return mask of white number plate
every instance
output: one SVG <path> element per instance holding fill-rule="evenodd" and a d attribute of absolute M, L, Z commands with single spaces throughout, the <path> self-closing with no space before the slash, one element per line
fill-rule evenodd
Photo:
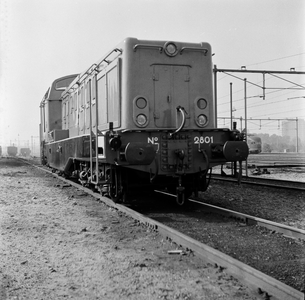
<path fill-rule="evenodd" d="M 213 136 L 195 136 L 194 139 L 194 144 L 208 144 L 213 143 Z"/>

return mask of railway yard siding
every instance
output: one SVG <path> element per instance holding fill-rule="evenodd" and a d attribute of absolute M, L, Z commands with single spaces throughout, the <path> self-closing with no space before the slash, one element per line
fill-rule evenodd
<path fill-rule="evenodd" d="M 32 167 L 3 157 L 0 161 L 0 218 L 1 222 L 0 241 L 0 299 L 45 299 L 193 299 L 258 299 L 249 294 L 248 290 L 224 271 L 201 260 L 189 252 L 182 256 L 169 254 L 168 251 L 177 249 L 177 245 L 162 239 L 159 234 L 137 224 L 133 220 L 98 202 L 86 194 L 70 187 L 52 176 Z"/>
<path fill-rule="evenodd" d="M 221 182 L 212 180 L 207 192 L 200 195 L 204 202 L 264 219 L 305 230 L 305 192 L 273 188 L 242 185 L 233 185 L 229 182 Z M 211 228 L 215 233 L 209 232 L 208 238 L 201 242 L 218 245 L 218 241 L 228 237 L 227 250 L 221 248 L 221 251 L 233 256 L 238 252 L 244 263 L 251 265 L 255 264 L 255 268 L 301 291 L 305 292 L 305 241 L 291 240 L 264 228 L 257 227 L 257 233 L 263 236 L 269 236 L 267 243 L 259 242 L 253 245 L 253 250 L 257 248 L 259 255 L 255 258 L 251 253 L 251 238 L 249 228 L 239 224 L 240 238 L 234 243 L 229 241 L 231 237 L 229 231 L 227 236 L 221 236 Z M 272 264 L 269 261 L 271 256 L 277 257 L 278 263 Z"/>
<path fill-rule="evenodd" d="M 166 225 L 232 257 L 304 293 L 305 289 L 305 240 L 292 239 L 258 225 L 248 226 L 243 221 L 212 214 L 203 206 L 191 204 L 189 210 L 173 209 L 173 207 L 160 208 L 161 202 L 152 208 L 142 208 L 138 211 L 153 219 L 160 220 Z M 305 230 L 305 192 L 258 186 L 251 186 L 246 184 L 238 185 L 237 183 L 216 181 L 212 180 L 207 192 L 200 194 L 202 202 L 225 208 L 289 226 Z"/>

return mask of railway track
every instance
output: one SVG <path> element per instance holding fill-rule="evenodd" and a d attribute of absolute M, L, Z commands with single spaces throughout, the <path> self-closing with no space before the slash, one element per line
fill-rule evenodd
<path fill-rule="evenodd" d="M 110 207 L 112 207 L 132 217 L 153 230 L 157 230 L 160 234 L 169 239 L 176 244 L 192 251 L 200 257 L 224 269 L 245 284 L 257 294 L 265 295 L 266 299 L 273 297 L 270 299 L 303 299 L 303 293 L 257 270 L 242 262 L 227 255 L 222 252 L 207 245 L 191 237 L 187 234 L 182 233 L 178 230 L 172 228 L 164 224 L 164 222 L 159 222 L 132 209 L 123 205 L 114 203 L 110 200 L 90 190 L 53 173 L 53 175 L 62 180 L 66 184 L 71 185 L 81 190 L 94 197 L 99 201 L 103 202 Z"/>
<path fill-rule="evenodd" d="M 227 217 L 236 219 L 243 222 L 245 224 L 250 226 L 253 225 L 257 225 L 282 234 L 286 237 L 297 239 L 305 240 L 305 230 L 300 229 L 282 224 L 274 222 L 253 216 L 252 216 L 235 211 L 230 210 L 212 205 L 204 203 L 202 201 L 194 199 L 189 200 L 193 202 L 198 203 L 204 207 L 204 210 L 218 214 Z"/>
<path fill-rule="evenodd" d="M 304 230 L 278 223 L 267 220 L 253 216 L 239 212 L 223 208 L 213 205 L 205 203 L 201 199 L 197 198 L 190 198 L 189 201 L 199 204 L 206 212 L 210 212 L 226 217 L 235 219 L 241 222 L 246 225 L 250 226 L 255 225 L 263 227 L 275 232 L 283 234 L 285 237 L 303 240 L 305 241 L 305 230 Z M 169 193 L 165 193 L 161 191 L 155 191 L 169 196 L 174 198 L 177 196 Z"/>
<path fill-rule="evenodd" d="M 288 190 L 305 191 L 305 183 L 297 181 L 281 180 L 265 178 L 249 177 L 243 177 L 240 183 L 243 184 L 251 185 L 256 186 L 271 187 L 284 189 Z M 223 181 L 230 182 L 236 182 L 236 178 L 229 177 L 218 175 L 212 175 L 211 180 Z"/>

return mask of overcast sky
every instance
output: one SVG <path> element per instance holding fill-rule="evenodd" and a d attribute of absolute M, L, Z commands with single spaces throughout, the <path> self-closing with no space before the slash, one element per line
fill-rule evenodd
<path fill-rule="evenodd" d="M 0 76 L 0 146 L 19 140 L 20 145 L 39 135 L 39 104 L 51 82 L 56 78 L 70 74 L 82 72 L 126 37 L 135 37 L 141 39 L 169 40 L 191 42 L 210 42 L 214 54 L 213 63 L 220 69 L 240 69 L 242 65 L 249 69 L 289 71 L 292 67 L 299 71 L 305 71 L 305 0 L 300 0 L 0 0 Z M 248 118 L 263 119 L 305 118 L 305 90 L 288 90 L 287 88 L 305 86 L 305 75 L 279 76 L 287 81 L 268 75 L 266 79 L 266 87 L 285 88 L 281 90 L 266 90 L 266 100 L 261 99 L 262 89 L 247 83 L 248 108 L 247 112 Z M 260 86 L 263 80 L 262 75 L 233 73 L 240 79 L 218 72 L 218 117 L 226 117 L 230 115 L 229 108 L 230 83 L 232 81 L 234 117 L 244 117 L 244 104 L 243 77 Z M 278 121 L 263 122 L 263 128 L 259 128 L 260 121 L 249 122 L 252 131 L 267 130 L 272 133 L 279 134 Z M 219 119 L 219 127 L 227 126 L 225 120 Z"/>

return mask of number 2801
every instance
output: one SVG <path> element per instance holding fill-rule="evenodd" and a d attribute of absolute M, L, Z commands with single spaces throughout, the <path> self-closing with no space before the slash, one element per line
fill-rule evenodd
<path fill-rule="evenodd" d="M 195 136 L 194 139 L 194 144 L 202 144 L 207 143 L 205 144 L 213 143 L 213 136 Z"/>

